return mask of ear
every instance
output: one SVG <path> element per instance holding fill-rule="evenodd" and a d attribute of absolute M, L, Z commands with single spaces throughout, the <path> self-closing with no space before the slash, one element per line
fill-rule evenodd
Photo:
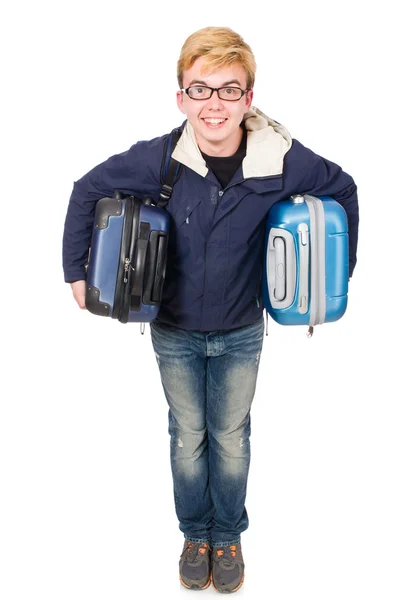
<path fill-rule="evenodd" d="M 178 90 L 176 94 L 177 104 L 180 111 L 184 114 L 186 114 L 186 113 L 183 100 L 183 94 L 185 93 L 180 90 Z"/>
<path fill-rule="evenodd" d="M 246 109 L 249 109 L 251 106 L 253 99 L 253 90 L 251 89 L 246 93 L 245 104 Z"/>

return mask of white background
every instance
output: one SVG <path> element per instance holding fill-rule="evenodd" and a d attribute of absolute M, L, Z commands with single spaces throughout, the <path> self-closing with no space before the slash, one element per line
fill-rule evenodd
<path fill-rule="evenodd" d="M 62 276 L 61 247 L 64 220 L 73 182 L 110 155 L 125 150 L 136 141 L 162 135 L 184 120 L 176 106 L 176 64 L 181 46 L 190 33 L 206 25 L 231 26 L 252 46 L 258 65 L 254 105 L 284 125 L 300 142 L 343 167 L 358 184 L 361 214 L 358 264 L 350 287 L 348 313 L 337 323 L 320 326 L 309 341 L 304 327 L 286 328 L 271 322 L 265 341 L 252 417 L 252 458 L 247 499 L 250 527 L 242 536 L 247 581 L 237 595 L 247 598 L 325 600 L 397 600 L 396 425 L 395 225 L 396 221 L 395 148 L 395 37 L 390 2 L 212 2 L 107 2 L 16 2 L 2 14 L 1 170 L 2 214 L 1 254 L 2 352 L 0 443 L 0 595 L 3 600 L 125 600 L 133 598 L 173 598 L 193 594 L 179 586 L 178 562 L 183 540 L 174 512 L 166 404 L 148 330 L 141 337 L 138 325 L 124 325 L 79 310 Z M 201 593 L 215 597 L 213 588 Z"/>

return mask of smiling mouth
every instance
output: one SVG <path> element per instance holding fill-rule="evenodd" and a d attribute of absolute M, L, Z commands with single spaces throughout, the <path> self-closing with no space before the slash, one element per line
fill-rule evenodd
<path fill-rule="evenodd" d="M 225 118 L 203 118 L 203 120 L 206 124 L 207 125 L 213 127 L 217 127 L 221 125 L 226 122 L 227 119 Z"/>

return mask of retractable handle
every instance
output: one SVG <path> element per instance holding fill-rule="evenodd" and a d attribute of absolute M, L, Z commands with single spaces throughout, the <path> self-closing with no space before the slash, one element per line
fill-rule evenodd
<path fill-rule="evenodd" d="M 141 223 L 139 237 L 136 244 L 136 257 L 134 269 L 134 277 L 132 278 L 132 282 L 130 296 L 130 310 L 139 311 L 142 304 L 142 299 L 145 273 L 145 269 L 149 244 L 150 226 L 148 223 Z"/>
<path fill-rule="evenodd" d="M 300 314 L 305 314 L 308 312 L 309 284 L 309 230 L 306 223 L 300 223 L 298 227 L 299 241 L 299 277 L 298 300 L 298 310 Z"/>
<path fill-rule="evenodd" d="M 299 261 L 298 307 L 299 314 L 304 314 L 308 313 L 309 295 L 309 230 L 306 223 L 300 223 L 298 226 Z M 302 194 L 291 195 L 291 201 L 295 204 L 302 204 L 305 202 L 305 198 Z"/>

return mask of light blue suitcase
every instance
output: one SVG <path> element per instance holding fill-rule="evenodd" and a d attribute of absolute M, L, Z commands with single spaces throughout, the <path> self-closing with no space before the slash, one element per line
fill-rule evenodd
<path fill-rule="evenodd" d="M 266 223 L 264 273 L 262 288 L 263 303 L 267 311 L 276 322 L 283 325 L 308 325 L 310 336 L 314 326 L 340 319 L 346 311 L 348 296 L 348 283 L 349 269 L 347 216 L 342 206 L 330 197 L 315 197 L 307 195 L 294 195 L 290 199 L 276 203 L 269 212 Z"/>

